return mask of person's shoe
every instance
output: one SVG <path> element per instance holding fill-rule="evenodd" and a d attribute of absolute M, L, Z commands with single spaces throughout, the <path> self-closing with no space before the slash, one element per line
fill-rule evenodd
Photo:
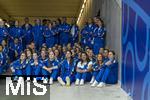
<path fill-rule="evenodd" d="M 51 86 L 53 83 L 53 78 L 50 78 L 49 83 Z"/>
<path fill-rule="evenodd" d="M 82 79 L 81 78 L 80 85 L 84 85 L 84 80 Z"/>
<path fill-rule="evenodd" d="M 27 77 L 27 78 L 26 82 L 30 82 L 30 77 Z"/>
<path fill-rule="evenodd" d="M 93 76 L 90 82 L 91 85 L 94 81 L 95 79 Z"/>
<path fill-rule="evenodd" d="M 37 82 L 36 78 L 33 78 L 33 83 L 37 83 Z"/>
<path fill-rule="evenodd" d="M 79 85 L 80 80 L 78 79 L 76 79 L 75 85 Z"/>
<path fill-rule="evenodd" d="M 18 77 L 16 75 L 13 80 L 15 82 L 19 81 L 18 80 Z"/>
<path fill-rule="evenodd" d="M 92 87 L 96 87 L 94 86 L 98 85 L 98 82 L 95 80 L 91 86 Z"/>
<path fill-rule="evenodd" d="M 18 82 L 24 82 L 24 81 L 23 77 L 19 77 L 18 80 Z"/>
<path fill-rule="evenodd" d="M 66 77 L 66 86 L 70 86 L 70 78 L 68 77 Z"/>
<path fill-rule="evenodd" d="M 65 82 L 63 82 L 63 81 L 59 76 L 58 78 L 58 82 L 63 86 L 65 86 Z"/>
<path fill-rule="evenodd" d="M 101 88 L 105 86 L 106 84 L 102 82 L 101 82 L 96 86 L 100 88 Z"/>
<path fill-rule="evenodd" d="M 46 78 L 44 78 L 43 83 L 46 84 L 48 83 L 48 79 Z"/>

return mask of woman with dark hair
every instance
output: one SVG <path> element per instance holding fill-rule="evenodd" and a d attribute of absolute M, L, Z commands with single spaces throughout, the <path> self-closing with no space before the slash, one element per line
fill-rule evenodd
<path fill-rule="evenodd" d="M 56 33 L 54 31 L 52 27 L 52 23 L 48 23 L 48 28 L 47 26 L 43 34 L 43 35 L 45 39 L 45 41 L 47 48 L 52 48 L 55 44 L 55 37 L 54 37 Z"/>
<path fill-rule="evenodd" d="M 50 77 L 49 83 L 50 85 L 53 84 L 54 79 L 55 80 L 57 80 L 58 74 L 59 69 L 58 71 L 59 67 L 58 69 L 58 62 L 55 58 L 55 55 L 53 51 L 52 50 L 49 54 L 49 57 L 45 64 L 45 65 L 42 69 L 42 74 L 44 75 L 44 79 L 43 83 L 47 84 L 48 82 L 48 77 Z"/>
<path fill-rule="evenodd" d="M 96 56 L 99 52 L 100 47 L 101 48 L 104 48 L 105 44 L 105 41 L 106 29 L 105 29 L 103 21 L 101 20 L 102 19 L 97 17 L 97 22 L 96 20 L 97 27 L 94 29 L 93 34 L 93 47 L 94 53 Z"/>
<path fill-rule="evenodd" d="M 96 77 L 99 72 L 99 70 L 101 70 L 103 63 L 103 55 L 102 54 L 98 54 L 97 57 L 96 62 L 93 64 L 92 69 L 92 78 L 90 82 L 91 85 L 95 80 Z"/>
<path fill-rule="evenodd" d="M 27 81 L 30 81 L 31 71 L 31 67 L 29 66 L 33 59 L 32 56 L 32 50 L 29 48 L 28 47 L 25 51 L 26 55 L 26 71 Z"/>
<path fill-rule="evenodd" d="M 41 20 L 37 18 L 35 21 L 35 24 L 32 29 L 33 36 L 33 40 L 35 44 L 36 50 L 39 51 L 40 50 L 40 46 L 41 48 L 43 43 L 44 43 L 44 35 L 43 37 L 44 28 L 41 24 Z"/>
<path fill-rule="evenodd" d="M 42 69 L 44 65 L 38 58 L 38 53 L 34 52 L 33 55 L 33 59 L 28 66 L 30 69 L 31 75 L 33 75 L 34 76 L 33 81 L 33 82 L 37 82 L 38 79 L 42 79 L 41 78 L 37 77 L 42 75 L 41 72 L 42 74 Z"/>
<path fill-rule="evenodd" d="M 78 62 L 76 70 L 77 74 L 76 72 L 76 80 L 75 84 L 78 85 L 84 85 L 84 83 L 91 80 L 91 75 L 88 65 L 88 57 L 86 53 L 84 52 L 82 52 L 81 56 L 81 60 Z"/>
<path fill-rule="evenodd" d="M 22 52 L 19 59 L 13 62 L 10 66 L 14 76 L 15 76 L 14 81 L 17 81 L 19 76 L 22 80 L 22 76 L 26 74 L 26 54 L 23 52 Z"/>
<path fill-rule="evenodd" d="M 67 51 L 66 54 L 66 58 L 61 64 L 61 73 L 59 77 L 57 78 L 59 83 L 63 86 L 65 85 L 70 86 L 71 83 L 75 81 L 75 76 L 74 73 L 75 71 L 74 67 L 75 69 L 74 62 L 71 55 L 72 55 L 71 52 L 72 51 Z"/>
<path fill-rule="evenodd" d="M 93 86 L 101 87 L 105 86 L 107 84 L 113 84 L 117 83 L 118 79 L 118 64 L 115 58 L 115 54 L 114 51 L 109 51 L 109 52 L 108 56 L 109 60 L 105 62 L 104 63 L 102 66 L 101 70 L 99 70 L 99 73 L 98 73 L 94 82 L 91 86 L 92 86 L 95 87 Z"/>

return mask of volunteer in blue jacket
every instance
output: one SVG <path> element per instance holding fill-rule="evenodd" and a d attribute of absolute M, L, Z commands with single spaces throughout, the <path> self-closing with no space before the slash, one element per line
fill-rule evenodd
<path fill-rule="evenodd" d="M 44 47 L 42 47 L 40 54 L 41 52 L 41 54 L 39 58 L 40 61 L 45 65 L 46 65 L 48 59 L 47 55 L 48 57 L 47 52 L 48 51 L 44 50 Z"/>
<path fill-rule="evenodd" d="M 87 30 L 86 32 L 87 28 L 86 30 L 87 26 L 87 22 L 85 22 L 85 24 L 81 31 L 81 45 L 84 49 L 87 45 Z"/>
<path fill-rule="evenodd" d="M 6 68 L 7 64 L 7 63 L 6 60 L 7 62 L 6 55 L 3 51 L 3 47 L 4 46 L 0 45 L 0 75 L 3 73 Z"/>
<path fill-rule="evenodd" d="M 42 27 L 40 19 L 36 19 L 35 22 L 35 27 L 34 25 L 32 30 L 33 34 L 33 38 L 36 48 L 36 50 L 40 50 L 40 46 L 41 48 L 43 43 L 44 43 L 43 30 L 43 25 Z"/>
<path fill-rule="evenodd" d="M 58 45 L 59 41 L 58 43 L 59 39 L 58 41 L 59 37 L 58 39 L 59 29 L 58 31 L 59 27 L 59 24 L 58 26 L 56 21 L 53 21 L 52 24 L 52 29 L 54 33 L 54 37 L 55 43 L 54 41 L 55 45 L 57 44 Z"/>
<path fill-rule="evenodd" d="M 92 80 L 91 78 L 90 84 L 92 84 L 95 80 L 95 79 L 102 67 L 103 63 L 103 58 L 102 54 L 98 54 L 97 57 L 96 61 L 93 65 L 92 68 Z"/>
<path fill-rule="evenodd" d="M 32 28 L 31 28 L 30 24 L 25 24 L 24 29 L 23 27 L 24 36 L 23 40 L 24 50 L 33 40 Z"/>
<path fill-rule="evenodd" d="M 61 73 L 59 77 L 57 78 L 59 83 L 63 86 L 66 85 L 66 86 L 70 86 L 71 83 L 75 81 L 75 75 L 74 74 L 75 70 L 74 67 L 75 69 L 73 58 L 72 60 L 71 54 L 72 56 L 71 51 L 67 51 L 66 54 L 66 60 L 65 58 L 61 64 Z"/>
<path fill-rule="evenodd" d="M 24 19 L 24 24 L 22 26 L 23 29 L 25 29 L 27 24 L 28 24 L 30 30 L 31 28 L 32 30 L 32 26 L 29 22 L 29 19 L 30 18 L 26 17 Z"/>
<path fill-rule="evenodd" d="M 12 63 L 10 66 L 11 66 L 11 70 L 12 70 L 14 77 L 15 75 L 14 81 L 17 81 L 18 79 L 18 77 L 22 77 L 22 75 L 25 75 L 26 71 L 26 56 L 24 52 L 22 54 L 21 52 L 20 58 Z"/>
<path fill-rule="evenodd" d="M 67 18 L 65 17 L 62 18 L 62 23 L 59 28 L 60 34 L 60 44 L 64 46 L 65 44 L 65 46 L 69 43 L 70 37 L 70 26 L 67 22 Z"/>
<path fill-rule="evenodd" d="M 7 44 L 7 40 L 3 40 L 2 43 L 3 48 L 3 52 L 5 56 L 6 60 L 5 58 L 5 65 L 4 72 L 8 70 L 9 68 L 9 66 L 8 62 L 10 61 L 9 54 L 9 49 Z"/>
<path fill-rule="evenodd" d="M 91 86 L 103 87 L 104 86 L 107 84 L 113 84 L 117 83 L 118 79 L 118 64 L 116 60 L 115 59 L 115 55 L 114 51 L 109 51 L 109 56 L 108 54 L 109 60 L 105 62 L 104 63 L 102 67 L 104 68 L 101 69 L 96 77 L 95 81 L 94 82 Z"/>
<path fill-rule="evenodd" d="M 14 60 L 18 59 L 18 56 L 19 58 L 23 50 L 22 44 L 20 42 L 18 38 L 14 38 L 14 44 L 13 42 L 10 46 L 10 53 L 9 51 L 10 55 L 10 61 L 14 61 Z"/>
<path fill-rule="evenodd" d="M 2 20 L 0 20 L 0 42 L 1 44 L 3 40 L 6 39 L 7 39 L 8 32 L 4 25 L 4 21 Z"/>
<path fill-rule="evenodd" d="M 43 82 L 43 83 L 47 84 L 48 82 L 48 77 L 50 77 L 49 83 L 50 85 L 54 83 L 52 82 L 55 80 L 57 80 L 58 74 L 59 69 L 58 71 L 59 67 L 58 69 L 58 63 L 59 63 L 55 58 L 54 52 L 52 50 L 49 54 L 49 58 L 46 63 L 42 70 L 42 72 L 45 78 Z"/>
<path fill-rule="evenodd" d="M 45 41 L 47 48 L 52 48 L 55 44 L 55 37 L 54 37 L 56 33 L 54 31 L 52 27 L 52 23 L 48 23 L 48 28 L 47 26 L 43 34 L 45 38 Z"/>
<path fill-rule="evenodd" d="M 30 69 L 31 75 L 33 75 L 34 76 L 33 81 L 34 83 L 38 82 L 36 81 L 42 78 L 37 76 L 41 76 L 42 74 L 42 69 L 44 65 L 38 58 L 38 55 L 35 51 L 33 54 L 33 59 L 29 65 L 28 64 L 29 68 L 32 68 Z"/>
<path fill-rule="evenodd" d="M 14 39 L 17 38 L 18 38 L 19 41 L 22 45 L 22 38 L 24 37 L 24 33 L 22 27 L 21 28 L 20 23 L 17 19 L 15 22 L 15 27 L 10 28 L 9 33 L 10 40 L 9 41 L 9 45 L 12 45 L 14 43 Z"/>
<path fill-rule="evenodd" d="M 79 39 L 79 28 L 76 24 L 76 22 L 75 18 L 72 18 L 71 28 L 70 32 L 71 36 L 70 41 L 72 46 L 75 46 L 73 45 L 79 41 L 78 37 Z"/>
<path fill-rule="evenodd" d="M 89 18 L 88 21 L 86 28 L 86 34 L 87 32 L 86 37 L 86 42 L 87 44 L 86 45 L 91 48 L 93 48 L 93 43 L 92 43 L 93 41 L 93 37 L 92 37 L 94 29 L 95 29 L 95 24 L 94 26 L 92 18 Z"/>
<path fill-rule="evenodd" d="M 28 47 L 25 51 L 26 55 L 26 71 L 27 81 L 30 81 L 31 73 L 31 66 L 30 65 L 33 60 L 32 57 L 32 50 L 29 48 Z"/>
<path fill-rule="evenodd" d="M 102 48 L 104 48 L 105 44 L 105 40 L 106 30 L 104 26 L 103 21 L 99 18 L 97 16 L 97 24 L 96 22 L 97 26 L 94 30 L 93 35 L 93 42 L 94 40 L 93 45 L 94 54 L 97 55 L 99 53 L 99 49 Z"/>

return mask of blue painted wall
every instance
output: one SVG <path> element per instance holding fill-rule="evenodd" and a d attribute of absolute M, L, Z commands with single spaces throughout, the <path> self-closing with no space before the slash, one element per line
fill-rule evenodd
<path fill-rule="evenodd" d="M 150 0 L 123 0 L 122 3 L 122 87 L 126 92 L 131 94 L 134 100 L 150 100 Z"/>

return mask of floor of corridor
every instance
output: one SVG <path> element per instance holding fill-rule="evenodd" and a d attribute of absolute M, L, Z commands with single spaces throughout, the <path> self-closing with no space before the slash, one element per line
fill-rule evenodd
<path fill-rule="evenodd" d="M 0 80 L 0 96 L 0 100 L 128 100 L 127 97 L 126 93 L 122 90 L 118 84 L 116 85 L 111 85 L 101 88 L 93 88 L 88 84 L 87 84 L 83 86 L 75 86 L 74 84 L 70 87 L 63 87 L 56 83 L 55 84 L 51 86 L 47 86 L 48 91 L 47 92 L 44 96 L 34 96 L 36 95 L 26 96 L 27 95 L 23 96 L 19 95 L 15 96 L 10 95 L 8 96 L 5 95 L 6 87 L 5 80 Z M 34 83 L 31 83 L 31 87 L 36 87 L 32 84 Z M 25 85 L 25 94 L 27 89 Z M 20 90 L 19 93 L 20 95 Z"/>
<path fill-rule="evenodd" d="M 123 90 L 122 90 L 118 84 L 117 85 L 113 85 L 101 88 L 95 88 L 97 87 L 93 88 L 89 86 L 91 85 L 88 84 L 84 86 L 77 86 L 73 85 L 70 87 L 63 87 L 58 85 L 60 84 L 56 84 L 52 86 L 50 86 L 50 100 L 128 100 L 127 97 L 127 96 Z"/>

